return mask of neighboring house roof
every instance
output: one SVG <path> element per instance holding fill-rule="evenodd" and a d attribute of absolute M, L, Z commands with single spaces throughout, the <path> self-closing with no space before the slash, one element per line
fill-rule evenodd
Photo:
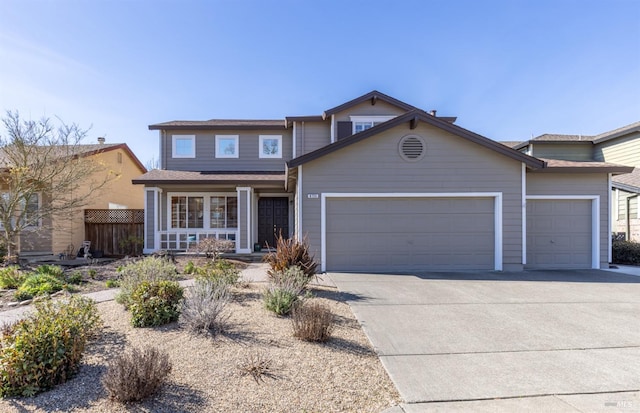
<path fill-rule="evenodd" d="M 204 121 L 182 121 L 180 120 L 148 125 L 149 130 L 185 130 L 183 129 L 198 130 L 225 129 L 238 129 L 253 130 L 262 129 L 275 130 L 286 129 L 286 122 L 282 120 L 261 120 L 239 119 L 213 119 Z"/>
<path fill-rule="evenodd" d="M 609 173 L 627 174 L 633 171 L 633 167 L 605 162 L 591 161 L 575 161 L 551 159 L 537 158 L 545 162 L 545 167 L 535 171 L 538 172 L 586 172 Z"/>
<path fill-rule="evenodd" d="M 640 169 L 635 168 L 633 172 L 626 174 L 618 175 L 612 178 L 612 186 L 623 190 L 631 192 L 640 193 Z"/>
<path fill-rule="evenodd" d="M 521 142 L 512 147 L 516 150 L 521 149 L 529 145 L 537 142 L 552 143 L 570 143 L 574 144 L 578 143 L 584 143 L 593 144 L 594 136 L 582 135 L 549 134 L 544 134 L 533 138 L 530 140 Z"/>
<path fill-rule="evenodd" d="M 307 122 L 305 121 L 314 122 L 320 122 L 325 121 L 325 118 L 321 115 L 310 115 L 306 116 L 289 116 L 285 117 L 285 122 L 287 123 L 287 127 L 291 122 L 299 121 L 300 122 Z"/>
<path fill-rule="evenodd" d="M 285 172 L 220 172 L 218 171 L 204 172 L 165 170 L 154 169 L 137 178 L 132 180 L 133 184 L 197 184 L 208 183 L 212 184 L 216 183 L 221 184 L 232 183 L 236 184 L 245 183 L 280 183 L 284 185 L 285 177 Z"/>
<path fill-rule="evenodd" d="M 598 144 L 599 143 L 620 137 L 628 134 L 636 132 L 640 132 L 640 121 L 633 123 L 611 131 L 600 134 L 594 137 L 594 143 Z"/>
<path fill-rule="evenodd" d="M 519 141 L 497 141 L 500 143 L 511 148 L 513 148 L 517 146 L 521 143 L 523 142 Z"/>
<path fill-rule="evenodd" d="M 324 119 L 334 114 L 345 110 L 364 102 L 369 101 L 373 105 L 379 100 L 390 104 L 408 111 L 418 109 L 413 106 L 387 95 L 375 90 L 373 91 L 330 109 L 324 111 L 323 116 Z"/>
<path fill-rule="evenodd" d="M 519 152 L 504 145 L 429 114 L 419 109 L 415 109 L 406 113 L 368 129 L 291 160 L 286 164 L 290 168 L 298 166 L 326 155 L 375 135 L 406 122 L 409 122 L 412 129 L 416 127 L 419 122 L 423 122 L 437 127 L 451 133 L 524 163 L 531 168 L 535 169 L 544 167 L 544 162 L 538 159 Z"/>
<path fill-rule="evenodd" d="M 69 146 L 70 151 L 64 150 L 64 147 L 60 146 L 60 158 L 66 158 L 70 157 L 74 158 L 79 156 L 84 157 L 90 156 L 115 150 L 122 149 L 130 158 L 133 162 L 143 173 L 147 171 L 146 167 L 144 166 L 131 150 L 126 143 L 116 143 L 112 144 L 84 144 Z M 0 167 L 6 167 L 6 157 L 4 152 L 0 148 Z"/>

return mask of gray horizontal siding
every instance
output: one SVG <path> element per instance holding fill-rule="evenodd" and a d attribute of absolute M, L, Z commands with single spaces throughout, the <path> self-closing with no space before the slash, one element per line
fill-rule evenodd
<path fill-rule="evenodd" d="M 318 149 L 327 145 L 330 143 L 330 124 L 329 120 L 324 122 L 296 122 L 296 156 L 300 156 Z"/>
<path fill-rule="evenodd" d="M 307 194 L 329 192 L 377 193 L 394 192 L 420 192 L 429 193 L 452 192 L 503 192 L 503 255 L 505 264 L 521 265 L 522 239 L 522 219 L 521 164 L 500 154 L 429 125 L 421 124 L 416 130 L 410 130 L 407 125 L 401 125 L 304 165 L 303 170 L 303 220 L 302 231 L 309 234 L 309 242 L 320 258 L 320 199 L 308 199 Z M 399 140 L 406 134 L 417 134 L 425 139 L 427 153 L 419 162 L 405 162 L 398 153 Z"/>
<path fill-rule="evenodd" d="M 152 191 L 145 191 L 145 202 L 146 206 L 145 215 L 145 229 L 146 235 L 145 244 L 145 248 L 151 249 L 155 248 L 155 228 L 157 220 L 156 215 L 158 211 L 155 211 L 154 206 L 154 201 L 156 194 Z"/>
<path fill-rule="evenodd" d="M 263 131 L 235 131 L 231 130 L 210 132 L 191 131 L 167 132 L 162 139 L 162 156 L 164 160 L 165 169 L 172 170 L 199 171 L 283 171 L 285 162 L 292 158 L 292 134 L 290 130 L 276 131 L 269 130 Z M 215 135 L 239 135 L 239 157 L 228 159 L 215 158 Z M 196 135 L 196 158 L 172 158 L 172 135 Z M 282 135 L 282 159 L 259 159 L 259 135 Z"/>
<path fill-rule="evenodd" d="M 632 166 L 640 166 L 640 133 L 636 133 L 626 137 L 613 140 L 596 145 L 594 156 L 595 160 Z"/>
<path fill-rule="evenodd" d="M 527 173 L 527 195 L 600 195 L 600 258 L 601 266 L 606 266 L 608 262 L 608 246 L 609 236 L 608 221 L 610 216 L 609 207 L 609 201 L 610 191 L 608 185 L 608 178 L 607 174 L 590 173 L 580 174 L 540 173 Z"/>
<path fill-rule="evenodd" d="M 593 160 L 593 145 L 589 143 L 587 144 L 548 144 L 535 142 L 532 146 L 533 148 L 533 156 L 540 158 L 569 160 L 574 161 L 586 161 Z"/>

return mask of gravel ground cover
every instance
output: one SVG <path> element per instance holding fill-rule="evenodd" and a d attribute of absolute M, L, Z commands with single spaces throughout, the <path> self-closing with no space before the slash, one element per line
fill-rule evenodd
<path fill-rule="evenodd" d="M 213 338 L 190 335 L 176 323 L 157 328 L 134 329 L 129 323 L 130 316 L 119 304 L 110 301 L 98 305 L 104 324 L 103 334 L 90 344 L 79 373 L 67 383 L 32 398 L 0 400 L 0 411 L 5 412 L 380 412 L 401 402 L 398 394 L 348 306 L 342 300 L 336 288 L 316 287 L 312 290 L 315 299 L 329 306 L 336 317 L 337 326 L 330 341 L 323 344 L 309 343 L 297 340 L 292 335 L 290 319 L 275 316 L 263 308 L 261 294 L 264 284 L 249 284 L 234 290 L 234 299 L 228 308 L 228 332 Z M 130 346 L 153 345 L 167 352 L 174 366 L 167 382 L 155 396 L 139 404 L 123 405 L 109 400 L 100 380 L 107 368 L 109 359 Z M 269 373 L 258 380 L 249 375 L 243 375 L 238 366 L 256 354 L 273 361 Z"/>

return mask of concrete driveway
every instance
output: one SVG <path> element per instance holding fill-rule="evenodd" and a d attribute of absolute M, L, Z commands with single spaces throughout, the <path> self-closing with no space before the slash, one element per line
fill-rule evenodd
<path fill-rule="evenodd" d="M 413 412 L 449 410 L 526 411 L 640 411 L 640 277 L 590 270 L 586 271 L 530 271 L 518 273 L 436 273 L 405 275 L 330 273 L 330 277 L 344 294 L 405 402 L 400 411 Z"/>

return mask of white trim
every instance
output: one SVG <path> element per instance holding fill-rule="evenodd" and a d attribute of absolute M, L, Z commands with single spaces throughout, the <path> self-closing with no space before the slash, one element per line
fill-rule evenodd
<path fill-rule="evenodd" d="M 600 195 L 528 195 L 527 200 L 592 200 L 592 246 L 591 250 L 592 258 L 591 269 L 600 269 L 600 222 L 599 218 L 600 204 Z"/>
<path fill-rule="evenodd" d="M 239 158 L 239 135 L 215 135 L 215 149 L 214 158 Z M 220 153 L 220 145 L 219 141 L 223 139 L 235 139 L 235 154 L 226 154 Z"/>
<path fill-rule="evenodd" d="M 523 266 L 526 265 L 527 257 L 527 244 L 526 237 L 527 233 L 526 228 L 527 223 L 526 204 L 526 165 L 522 162 L 521 176 L 522 198 L 521 197 L 522 207 L 522 262 Z"/>
<path fill-rule="evenodd" d="M 237 196 L 237 193 L 233 192 L 173 192 L 167 192 L 166 196 L 167 198 L 167 203 L 166 207 L 167 211 L 166 220 L 166 225 L 167 231 L 178 232 L 182 231 L 187 232 L 192 232 L 195 230 L 206 230 L 225 229 L 223 228 L 210 228 L 210 201 L 209 197 L 218 197 L 225 196 L 223 197 Z M 191 197 L 203 197 L 203 228 L 176 228 L 172 227 L 171 216 L 171 198 L 180 196 Z"/>
<path fill-rule="evenodd" d="M 334 143 L 335 141 L 335 115 L 331 115 L 331 122 L 330 139 L 330 143 Z"/>
<path fill-rule="evenodd" d="M 259 144 L 258 153 L 260 159 L 282 159 L 282 148 L 283 144 L 282 139 L 282 135 L 259 135 Z M 264 140 L 272 140 L 274 139 L 278 141 L 278 146 L 276 154 L 263 154 L 263 146 Z"/>
<path fill-rule="evenodd" d="M 298 165 L 298 176 L 296 186 L 297 199 L 296 212 L 295 210 L 297 223 L 296 232 L 296 236 L 298 240 L 303 240 L 302 233 L 302 221 L 303 187 L 302 188 L 303 180 L 303 176 L 302 165 Z"/>
<path fill-rule="evenodd" d="M 613 201 L 612 198 L 612 175 L 610 172 L 607 176 L 607 185 L 608 191 L 607 189 L 608 203 L 608 209 L 607 213 L 608 217 L 607 219 L 608 227 L 608 238 L 607 236 L 608 244 L 607 246 L 608 250 L 608 262 L 611 263 L 612 261 L 612 219 L 613 221 L 612 206 Z"/>
<path fill-rule="evenodd" d="M 321 193 L 321 272 L 326 271 L 326 203 L 327 198 L 494 198 L 494 271 L 501 271 L 503 267 L 502 258 L 503 241 L 502 228 L 502 192 L 470 192 L 466 193 Z"/>
<path fill-rule="evenodd" d="M 196 152 L 196 139 L 195 135 L 172 135 L 172 158 L 195 158 Z M 180 155 L 176 153 L 176 144 L 177 140 L 187 140 L 191 142 L 191 152 L 188 154 Z"/>
<path fill-rule="evenodd" d="M 352 134 L 356 134 L 356 123 L 370 123 L 372 128 L 377 123 L 382 123 L 392 119 L 396 117 L 395 115 L 387 116 L 359 116 L 353 115 L 355 116 L 350 116 L 350 120 L 352 123 Z"/>
<path fill-rule="evenodd" d="M 292 137 L 293 135 L 292 144 L 292 158 L 296 158 L 297 156 L 297 150 L 296 146 L 297 142 L 296 131 L 296 123 L 294 120 L 292 128 Z"/>

